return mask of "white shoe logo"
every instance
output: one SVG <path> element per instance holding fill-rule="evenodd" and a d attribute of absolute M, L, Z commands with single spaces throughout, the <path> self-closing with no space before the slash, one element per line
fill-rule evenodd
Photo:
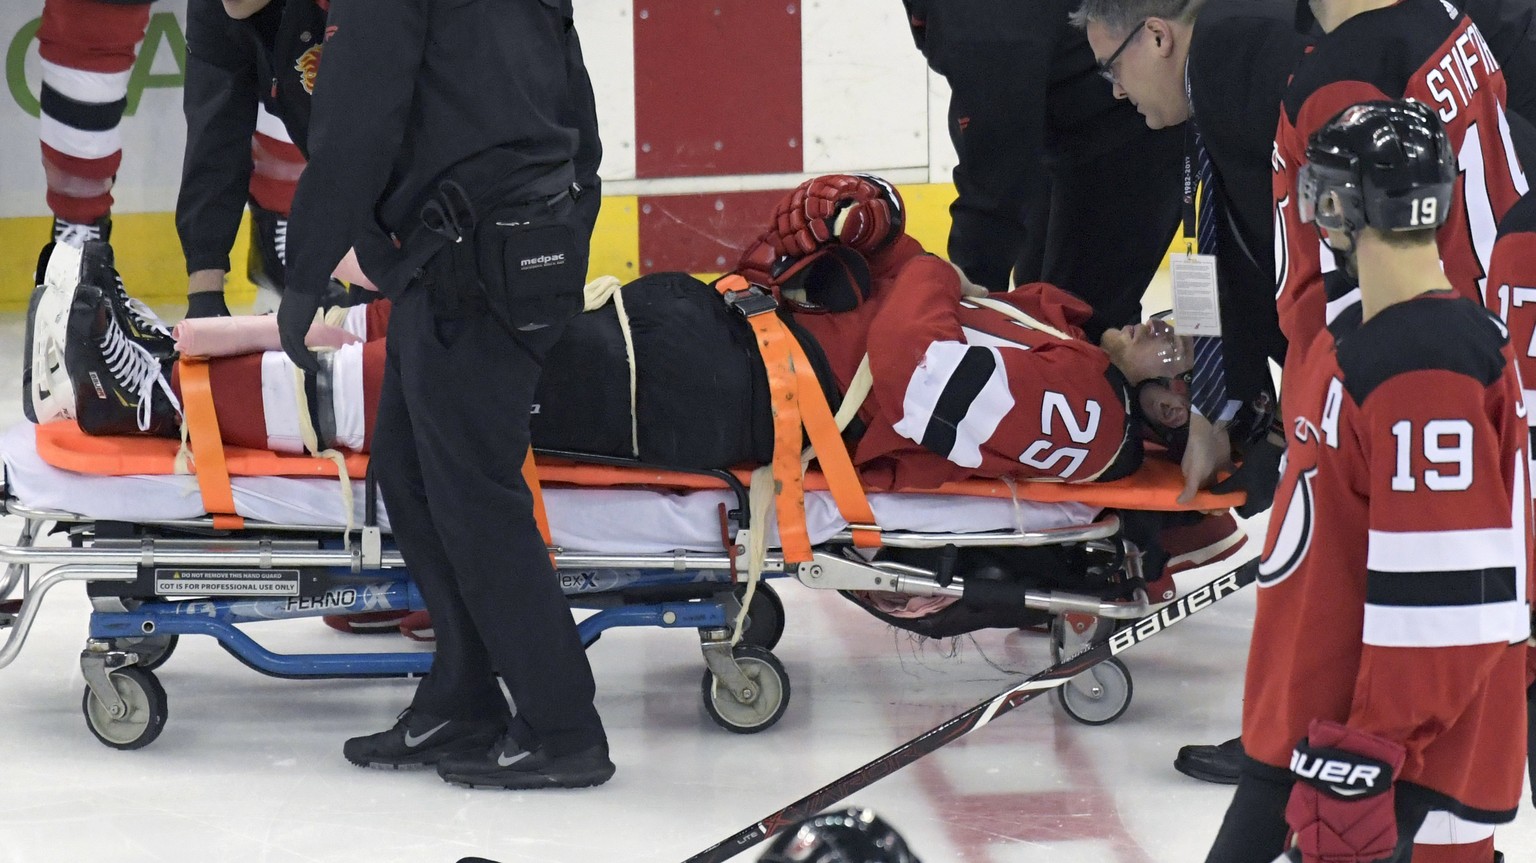
<path fill-rule="evenodd" d="M 415 748 L 424 742 L 449 724 L 451 720 L 444 722 L 420 735 L 414 735 L 407 730 L 404 735 L 404 743 L 409 748 Z"/>
<path fill-rule="evenodd" d="M 498 754 L 497 762 L 499 766 L 505 768 L 513 765 L 530 755 L 529 751 L 519 751 L 517 754 L 510 756 L 503 754 Z"/>

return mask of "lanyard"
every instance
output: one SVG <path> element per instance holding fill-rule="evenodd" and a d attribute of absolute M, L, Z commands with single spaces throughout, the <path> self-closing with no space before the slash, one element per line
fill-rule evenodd
<path fill-rule="evenodd" d="M 1193 104 L 1187 59 L 1184 74 L 1184 85 L 1187 101 L 1191 108 L 1190 116 L 1185 125 L 1185 147 L 1183 167 L 1183 229 L 1187 243 L 1192 245 L 1198 242 L 1197 224 L 1195 162 L 1199 148 L 1196 138 L 1196 122 L 1193 111 Z"/>

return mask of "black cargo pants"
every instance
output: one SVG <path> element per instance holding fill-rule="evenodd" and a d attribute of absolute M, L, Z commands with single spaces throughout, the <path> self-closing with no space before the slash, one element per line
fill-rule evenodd
<path fill-rule="evenodd" d="M 504 679 L 517 711 L 509 730 L 525 749 L 543 745 L 557 756 L 606 742 L 602 724 L 593 703 L 595 687 L 589 663 L 534 518 L 531 494 L 520 471 L 530 441 L 530 411 L 544 359 L 564 328 L 564 321 L 526 331 L 507 328 L 473 304 L 445 314 L 433 294 L 431 280 L 445 278 L 438 258 L 397 301 L 389 322 L 387 358 L 373 443 L 373 459 L 395 538 L 431 613 L 437 641 L 433 668 L 418 686 L 412 709 L 446 719 L 501 719 L 509 712 L 494 674 Z"/>

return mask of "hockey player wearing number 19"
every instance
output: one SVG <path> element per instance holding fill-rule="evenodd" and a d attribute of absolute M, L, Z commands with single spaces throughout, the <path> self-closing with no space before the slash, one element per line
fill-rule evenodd
<path fill-rule="evenodd" d="M 1361 301 L 1314 341 L 1286 384 L 1288 449 L 1259 575 L 1260 590 L 1246 680 L 1242 737 L 1249 759 L 1207 863 L 1268 863 L 1281 854 L 1306 863 L 1401 863 L 1414 858 L 1412 842 L 1431 813 L 1463 844 L 1437 849 L 1435 860 L 1491 862 L 1493 827 L 1514 819 L 1522 791 L 1525 741 L 1525 641 L 1530 631 L 1532 528 L 1521 383 L 1505 326 L 1480 303 L 1459 295 L 1441 268 L 1435 233 L 1447 216 L 1457 178 L 1456 156 L 1443 122 L 1422 102 L 1382 101 L 1348 107 L 1310 136 L 1296 193 L 1299 215 L 1358 280 Z"/>

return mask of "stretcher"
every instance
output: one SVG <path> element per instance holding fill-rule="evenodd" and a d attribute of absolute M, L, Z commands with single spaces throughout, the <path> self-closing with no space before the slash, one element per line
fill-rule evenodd
<path fill-rule="evenodd" d="M 145 438 L 89 438 L 68 423 L 13 427 L 0 437 L 5 474 L 0 506 L 23 521 L 17 541 L 0 549 L 0 599 L 13 595 L 0 622 L 9 631 L 0 651 L 0 669 L 17 657 L 48 591 L 65 582 L 84 582 L 93 607 L 81 663 L 86 686 L 82 704 L 89 729 L 107 746 L 126 750 L 150 744 L 164 727 L 167 697 L 153 671 L 169 659 L 180 635 L 211 636 L 240 661 L 267 675 L 297 678 L 411 676 L 430 670 L 430 652 L 281 654 L 266 649 L 237 625 L 277 619 L 424 608 L 399 554 L 390 544 L 388 516 L 366 478 L 366 458 L 347 457 L 349 496 L 336 493 L 341 466 L 321 459 L 233 450 L 224 452 L 228 499 L 211 503 L 205 479 L 210 460 L 199 458 L 197 475 L 174 473 L 176 442 Z M 540 453 L 537 463 L 552 560 L 573 607 L 596 611 L 577 625 L 587 645 L 614 626 L 696 629 L 706 664 L 700 687 L 708 715 L 727 730 L 749 734 L 773 726 L 789 704 L 789 677 L 771 651 L 785 625 L 783 607 L 768 582 L 750 584 L 742 562 L 752 531 L 746 472 L 675 470 L 564 453 Z M 1107 638 L 1117 621 L 1136 619 L 1150 610 L 1133 551 L 1121 539 L 1119 509 L 1177 509 L 1178 469 L 1151 459 L 1139 474 L 1121 482 L 1090 486 L 969 482 L 922 494 L 868 494 L 884 549 L 1075 546 L 1105 561 L 1113 592 L 1017 590 L 1001 598 L 1052 615 L 1052 647 L 1058 659 Z M 964 577 L 860 554 L 855 535 L 870 525 L 849 524 L 815 472 L 805 478 L 806 559 L 788 560 L 770 524 L 763 579 L 792 578 L 812 589 L 885 591 L 916 596 L 964 596 Z M 1060 703 L 1074 719 L 1095 724 L 1114 720 L 1130 701 L 1130 674 L 1116 659 L 1064 689 Z M 1203 510 L 1231 506 L 1234 500 L 1206 494 L 1190 505 Z M 67 536 L 67 548 L 36 544 L 49 529 Z"/>

